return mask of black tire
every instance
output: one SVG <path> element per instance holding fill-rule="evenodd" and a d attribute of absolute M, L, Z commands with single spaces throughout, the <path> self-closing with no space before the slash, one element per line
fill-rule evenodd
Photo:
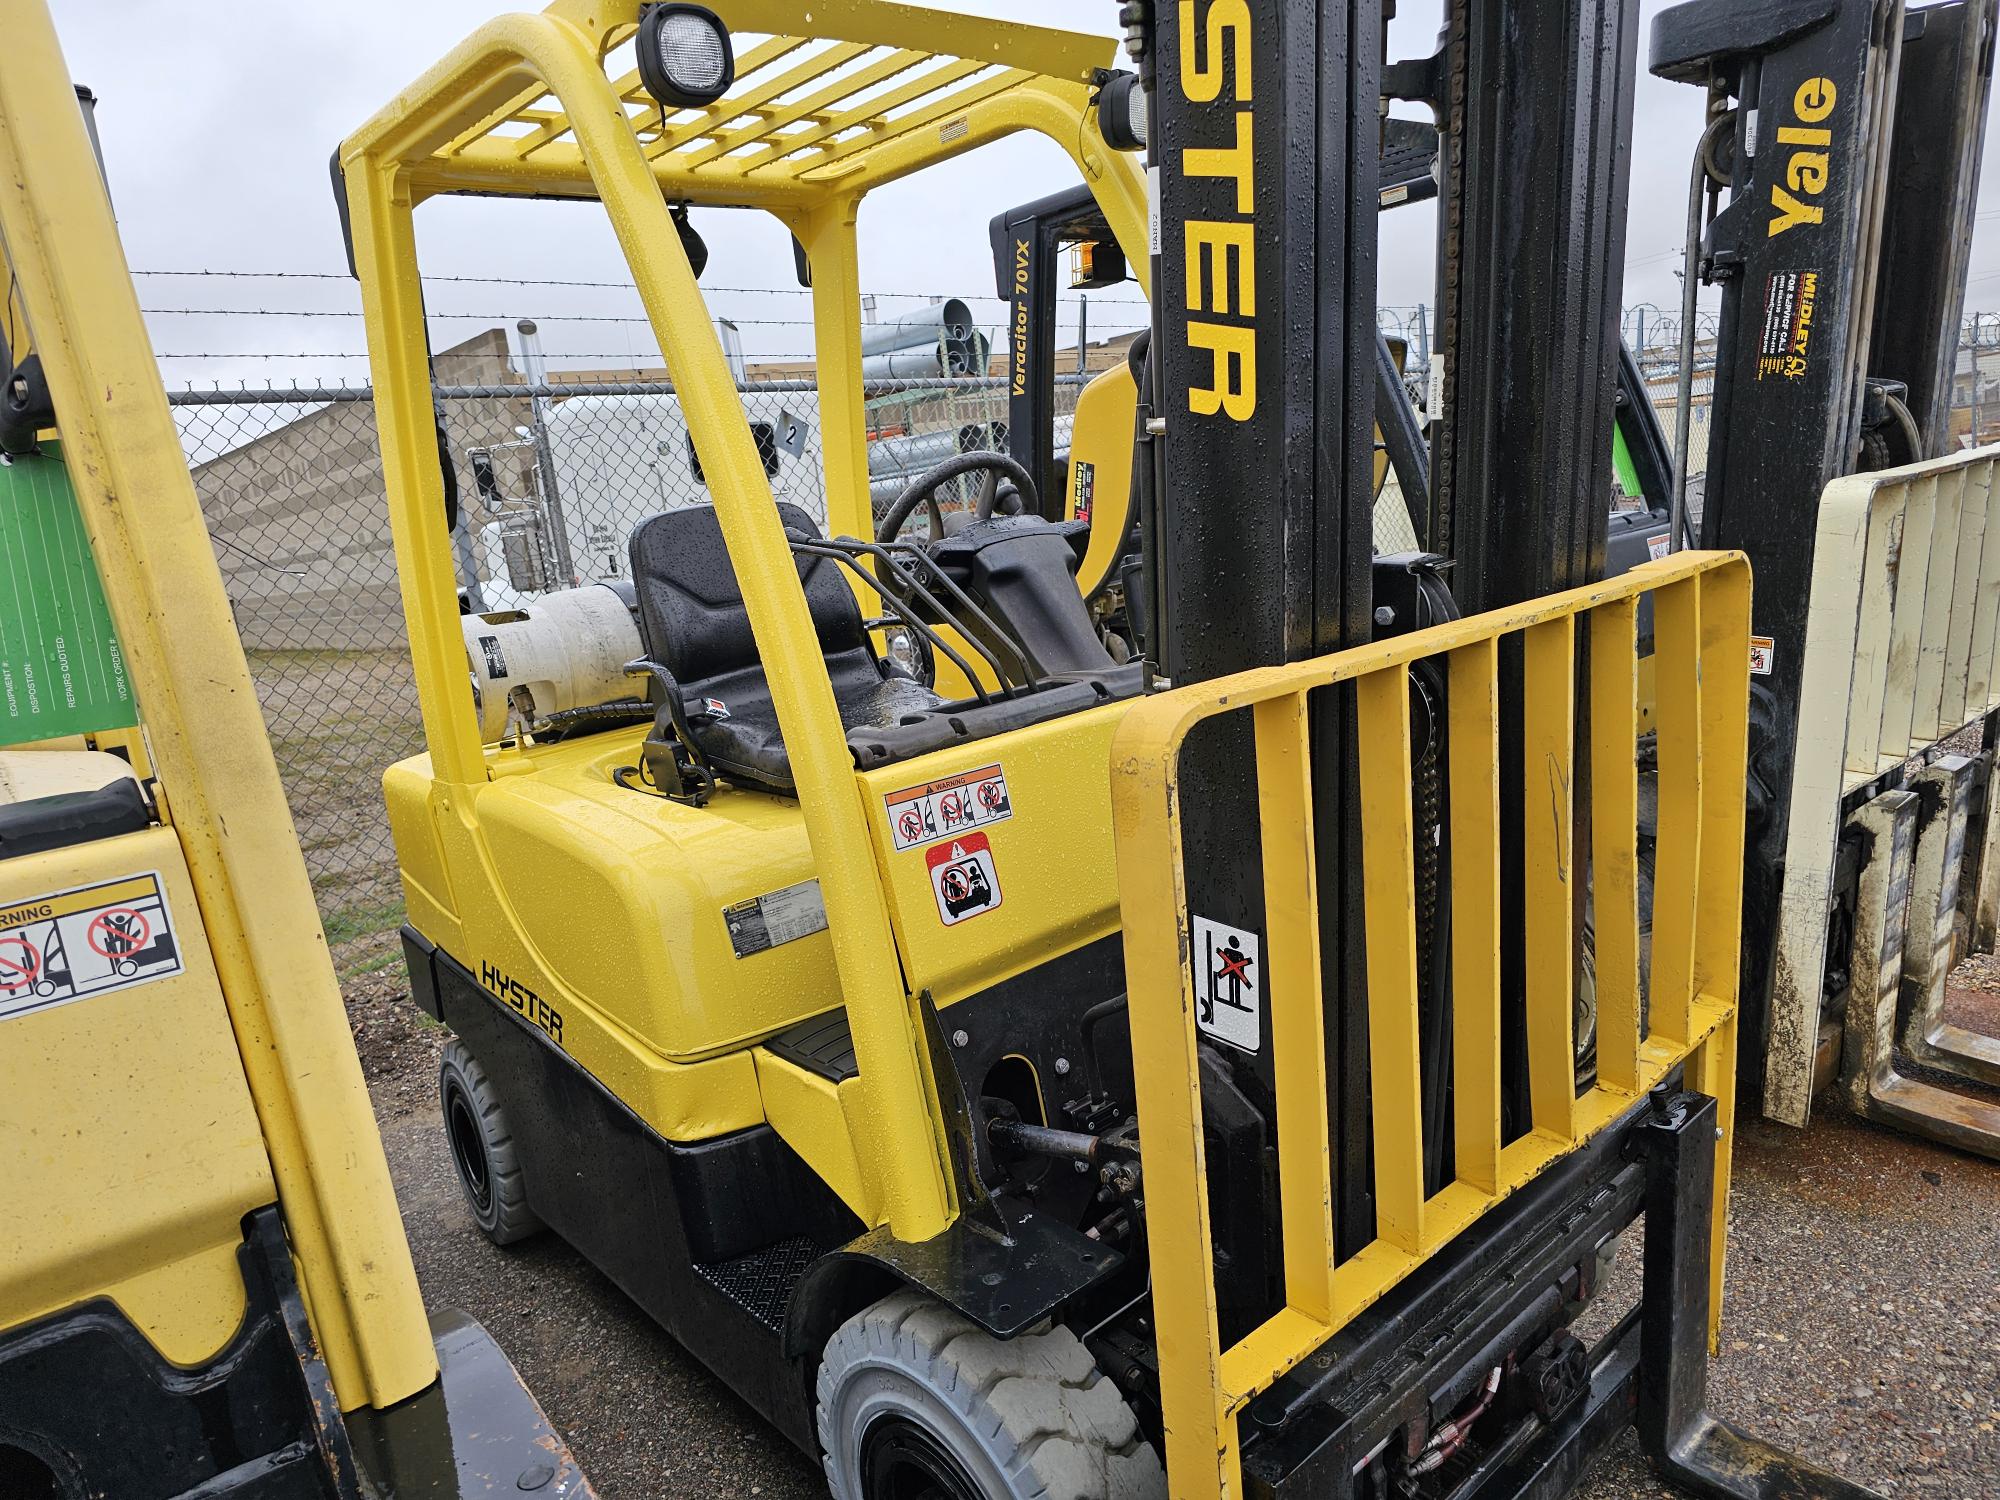
<path fill-rule="evenodd" d="M 539 1232 L 545 1227 L 529 1206 L 524 1177 L 503 1108 L 481 1065 L 463 1043 L 455 1039 L 444 1045 L 440 1070 L 440 1098 L 447 1139 L 466 1202 L 482 1232 L 498 1247 L 511 1246 Z"/>
<path fill-rule="evenodd" d="M 1165 1471 L 1120 1391 L 1098 1368 L 1076 1334 L 1058 1325 L 1002 1342 L 927 1295 L 909 1290 L 884 1299 L 849 1320 L 829 1339 L 819 1371 L 817 1419 L 826 1475 L 834 1500 L 1165 1500 Z"/>

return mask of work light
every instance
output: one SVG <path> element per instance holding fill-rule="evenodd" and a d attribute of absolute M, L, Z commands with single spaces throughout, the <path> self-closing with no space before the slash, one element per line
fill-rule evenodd
<path fill-rule="evenodd" d="M 648 6 L 641 16 L 635 48 L 638 71 L 646 90 L 665 108 L 702 109 L 718 100 L 734 82 L 734 60 L 729 35 L 721 19 L 703 6 L 675 1 Z"/>
<path fill-rule="evenodd" d="M 1148 146 L 1148 118 L 1145 92 L 1137 75 L 1118 71 L 1104 82 L 1098 96 L 1098 118 L 1101 135 L 1113 149 L 1124 151 L 1142 151 Z"/>

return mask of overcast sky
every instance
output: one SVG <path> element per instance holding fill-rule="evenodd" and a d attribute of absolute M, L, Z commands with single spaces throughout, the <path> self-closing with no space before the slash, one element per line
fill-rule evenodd
<path fill-rule="evenodd" d="M 135 271 L 317 272 L 319 280 L 142 276 L 138 285 L 169 380 L 363 380 L 362 331 L 343 264 L 326 163 L 336 142 L 480 21 L 502 7 L 502 0 L 349 0 L 333 7 L 248 0 L 53 0 L 72 74 L 99 94 L 99 128 L 127 255 Z M 558 364 L 591 367 L 652 362 L 655 346 L 642 322 L 568 320 L 637 318 L 637 298 L 627 289 L 537 284 L 628 280 L 603 215 L 592 205 L 438 199 L 418 212 L 420 246 L 427 275 L 520 278 L 520 284 L 437 283 L 428 294 L 437 348 L 526 315 L 541 320 L 547 347 Z M 985 227 L 995 211 L 1074 183 L 1076 171 L 1052 142 L 1020 136 L 871 195 L 862 212 L 863 288 L 884 294 L 884 313 L 912 305 L 892 294 L 978 295 L 981 318 L 999 321 Z M 1701 120 L 1702 91 L 1642 76 L 1636 104 L 1625 303 L 1677 307 L 1679 250 L 1690 151 Z M 793 289 L 788 236 L 764 214 L 714 211 L 696 214 L 713 253 L 704 281 L 715 311 L 738 319 L 752 354 L 785 355 L 809 351 L 806 299 Z M 1427 204 L 1386 216 L 1379 303 L 1397 308 L 1431 300 L 1433 210 Z M 963 0 L 961 11 L 1112 33 L 1116 0 Z M 2000 308 L 2000 186 L 1984 190 L 1968 309 Z M 1439 0 L 1406 0 L 1392 29 L 1391 56 L 1427 54 L 1434 47 Z M 1130 285 L 1090 296 L 1091 337 L 1136 326 L 1145 316 Z M 165 309 L 255 309 L 259 316 L 189 315 Z M 1647 20 L 1666 0 L 1643 0 Z"/>

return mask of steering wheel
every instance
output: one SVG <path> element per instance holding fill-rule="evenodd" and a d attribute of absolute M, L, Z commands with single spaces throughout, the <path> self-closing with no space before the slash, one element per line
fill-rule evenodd
<path fill-rule="evenodd" d="M 986 476 L 975 505 L 976 519 L 988 520 L 999 510 L 1014 515 L 1035 505 L 1036 489 L 1033 479 L 1022 465 L 1007 455 L 988 450 L 973 450 L 957 454 L 921 473 L 908 484 L 883 515 L 876 528 L 877 542 L 892 542 L 919 503 L 929 508 L 929 540 L 933 545 L 945 540 L 944 516 L 934 493 L 943 484 L 964 474 L 983 471 Z M 1003 491 L 1003 480 L 1011 487 Z"/>

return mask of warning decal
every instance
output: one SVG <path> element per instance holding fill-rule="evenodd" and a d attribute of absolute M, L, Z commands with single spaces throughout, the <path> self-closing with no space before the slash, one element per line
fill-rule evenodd
<path fill-rule="evenodd" d="M 733 948 L 739 959 L 828 929 L 828 923 L 820 883 L 813 879 L 723 908 L 723 915 Z"/>
<path fill-rule="evenodd" d="M 1005 776 L 999 763 L 973 771 L 887 794 L 884 799 L 895 848 L 900 851 L 958 835 L 1012 817 L 1012 807 Z"/>
<path fill-rule="evenodd" d="M 1196 1022 L 1201 1032 L 1242 1051 L 1257 1053 L 1261 1043 L 1261 975 L 1258 934 L 1193 915 L 1194 986 L 1197 1003 Z"/>
<path fill-rule="evenodd" d="M 1770 675 L 1773 668 L 1775 645 L 1774 638 L 1754 635 L 1750 639 L 1750 672 L 1755 675 Z"/>
<path fill-rule="evenodd" d="M 1002 893 L 989 842 L 983 833 L 972 833 L 926 851 L 926 860 L 941 919 L 947 927 L 995 909 L 1002 905 Z"/>
<path fill-rule="evenodd" d="M 57 893 L 0 909 L 0 1021 L 74 1001 L 176 975 L 184 969 L 158 874 L 146 874 Z"/>

